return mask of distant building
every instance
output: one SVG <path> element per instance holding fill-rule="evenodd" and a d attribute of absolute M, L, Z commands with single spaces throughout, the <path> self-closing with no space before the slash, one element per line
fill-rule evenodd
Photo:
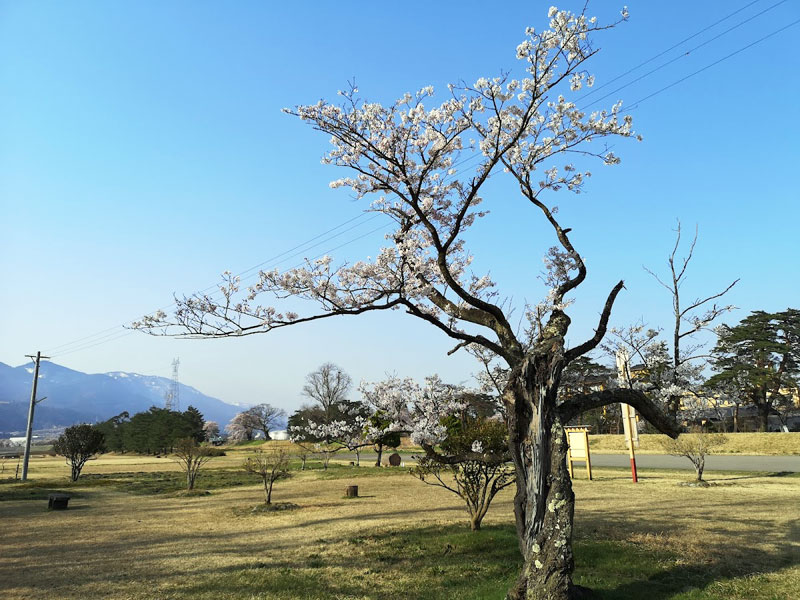
<path fill-rule="evenodd" d="M 26 437 L 12 437 L 8 440 L 12 443 L 10 444 L 17 446 L 21 446 L 25 445 L 26 439 Z M 32 442 L 38 438 L 40 436 L 32 436 Z"/>
<path fill-rule="evenodd" d="M 288 440 L 289 436 L 288 431 L 284 430 L 280 430 L 276 431 L 270 431 L 270 438 L 273 440 Z"/>

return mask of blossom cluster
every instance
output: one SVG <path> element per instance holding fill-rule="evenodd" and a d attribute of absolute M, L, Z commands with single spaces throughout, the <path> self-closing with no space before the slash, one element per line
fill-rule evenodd
<path fill-rule="evenodd" d="M 409 432 L 412 440 L 415 444 L 435 445 L 443 441 L 448 433 L 442 420 L 465 409 L 467 404 L 460 398 L 460 388 L 443 383 L 439 377 L 435 375 L 426 377 L 423 386 L 409 378 L 390 377 L 383 381 L 371 384 L 362 382 L 359 388 L 362 393 L 376 409 L 381 411 L 391 423 L 388 430 Z"/>
<path fill-rule="evenodd" d="M 549 27 L 540 32 L 528 27 L 524 41 L 515 49 L 522 68 L 496 77 L 481 77 L 471 84 L 450 85 L 446 97 L 436 102 L 436 91 L 429 85 L 386 104 L 362 100 L 355 85 L 341 92 L 339 103 L 324 101 L 285 110 L 330 136 L 330 148 L 322 162 L 349 169 L 348 175 L 331 182 L 331 188 L 349 187 L 358 198 L 373 197 L 367 210 L 386 215 L 394 224 L 386 243 L 374 259 L 335 265 L 328 255 L 290 271 L 266 270 L 247 288 L 238 277 L 226 273 L 217 293 L 178 298 L 174 316 L 161 312 L 145 317 L 133 326 L 148 331 L 178 329 L 183 335 L 218 336 L 257 333 L 321 317 L 380 309 L 402 309 L 432 323 L 463 343 L 483 343 L 498 353 L 502 344 L 515 345 L 514 332 L 496 301 L 495 284 L 489 274 L 472 272 L 472 256 L 465 243 L 465 234 L 476 221 L 489 213 L 483 208 L 483 188 L 488 179 L 502 169 L 517 180 L 525 206 L 537 205 L 553 223 L 553 212 L 540 201 L 540 195 L 564 188 L 579 193 L 591 172 L 576 168 L 570 157 L 576 154 L 598 158 L 603 164 L 616 164 L 620 159 L 597 140 L 635 136 L 630 115 L 624 115 L 619 101 L 609 109 L 585 114 L 567 96 L 594 81 L 584 64 L 595 52 L 588 37 L 602 28 L 594 18 L 553 7 L 548 11 Z M 584 269 L 582 260 L 566 240 L 566 231 L 557 229 L 562 252 L 548 255 L 558 279 L 563 282 L 571 271 Z M 279 299 L 295 297 L 312 301 L 321 307 L 321 313 L 304 316 L 259 302 L 263 295 Z M 541 307 L 542 311 L 564 310 L 563 287 Z M 474 325 L 489 329 L 489 334 L 473 335 Z"/>

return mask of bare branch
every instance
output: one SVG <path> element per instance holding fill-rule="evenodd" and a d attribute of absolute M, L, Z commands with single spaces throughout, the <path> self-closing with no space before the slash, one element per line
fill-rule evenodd
<path fill-rule="evenodd" d="M 701 306 L 706 303 L 710 301 L 718 298 L 724 295 L 734 287 L 734 286 L 741 280 L 737 278 L 722 291 L 718 293 L 701 300 L 699 299 L 679 313 L 681 317 L 682 317 L 692 310 Z"/>
<path fill-rule="evenodd" d="M 565 360 L 566 364 L 596 348 L 602 340 L 606 333 L 608 323 L 613 305 L 617 295 L 624 287 L 624 282 L 620 280 L 611 291 L 607 299 L 600 317 L 599 323 L 594 336 L 589 340 L 569 350 L 565 354 Z"/>

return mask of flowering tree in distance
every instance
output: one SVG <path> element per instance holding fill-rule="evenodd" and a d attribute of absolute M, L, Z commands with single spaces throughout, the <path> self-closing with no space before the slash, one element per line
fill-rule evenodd
<path fill-rule="evenodd" d="M 225 428 L 230 440 L 236 442 L 249 441 L 253 440 L 255 432 L 260 426 L 257 416 L 246 410 L 236 414 L 229 424 Z"/>
<path fill-rule="evenodd" d="M 226 273 L 221 300 L 202 294 L 180 299 L 172 317 L 162 312 L 146 317 L 134 326 L 155 334 L 196 337 L 249 335 L 335 316 L 398 309 L 425 321 L 458 342 L 453 351 L 473 344 L 490 352 L 510 368 L 502 396 L 516 478 L 515 516 L 524 567 L 508 598 L 561 600 L 578 595 L 571 578 L 574 563 L 571 543 L 574 499 L 565 459 L 567 448 L 563 425 L 581 412 L 612 403 L 627 402 L 661 431 L 677 436 L 675 424 L 640 391 L 619 388 L 558 400 L 561 373 L 566 365 L 597 347 L 605 333 L 612 306 L 624 283 L 614 284 L 602 308 L 594 336 L 569 349 L 565 340 L 571 322 L 566 310 L 568 297 L 586 278 L 586 265 L 546 198 L 561 188 L 579 193 L 589 173 L 577 170 L 570 160 L 574 155 L 615 165 L 620 160 L 603 145 L 603 138 L 633 136 L 631 116 L 622 116 L 619 102 L 609 111 L 586 114 L 563 96 L 594 82 L 584 68 L 586 61 L 596 53 L 589 36 L 611 26 L 599 26 L 594 18 L 550 8 L 549 28 L 539 31 L 529 28 L 515 55 L 525 67 L 521 79 L 506 75 L 451 87 L 449 97 L 440 105 L 426 107 L 435 92 L 428 86 L 387 106 L 359 100 L 355 86 L 344 92 L 341 105 L 324 101 L 286 111 L 330 136 L 332 147 L 323 162 L 350 169 L 352 176 L 332 182 L 333 187 L 348 186 L 360 197 L 377 194 L 369 209 L 389 216 L 397 225 L 375 260 L 334 266 L 329 256 L 288 272 L 268 271 L 249 289 L 242 289 L 238 278 Z M 496 173 L 505 172 L 519 188 L 521 206 L 539 214 L 552 229 L 557 245 L 546 253 L 549 292 L 545 301 L 533 310 L 530 332 L 520 333 L 511 325 L 509 306 L 499 302 L 490 276 L 472 273 L 465 235 L 475 220 L 487 214 L 481 210 L 483 184 Z M 264 293 L 282 297 L 293 296 L 318 302 L 319 312 L 303 315 L 282 311 L 257 299 Z M 469 153 L 478 164 L 462 174 L 458 169 Z M 483 457 L 472 450 L 459 457 L 442 457 L 452 461 Z M 418 416 L 424 421 L 431 415 L 423 410 Z"/>
<path fill-rule="evenodd" d="M 325 363 L 306 377 L 306 384 L 303 388 L 303 394 L 314 401 L 313 405 L 302 407 L 288 419 L 288 430 L 290 438 L 295 444 L 307 451 L 319 453 L 323 459 L 323 468 L 327 470 L 331 457 L 337 452 L 346 448 L 357 453 L 357 460 L 360 464 L 360 450 L 371 442 L 364 439 L 364 429 L 369 410 L 363 403 L 349 401 L 347 397 L 352 384 L 351 378 L 339 367 L 331 363 Z"/>
<path fill-rule="evenodd" d="M 213 439 L 219 437 L 220 431 L 218 423 L 214 421 L 206 421 L 204 425 L 203 429 L 205 436 L 205 441 L 210 441 Z"/>

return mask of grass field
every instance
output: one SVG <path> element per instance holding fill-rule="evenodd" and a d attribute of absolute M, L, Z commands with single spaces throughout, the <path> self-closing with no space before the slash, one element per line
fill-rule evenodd
<path fill-rule="evenodd" d="M 725 434 L 726 440 L 723 444 L 713 449 L 713 454 L 770 455 L 800 455 L 800 433 L 737 433 L 735 434 Z M 628 453 L 623 435 L 589 435 L 591 452 L 602 453 Z M 651 454 L 665 454 L 661 443 L 667 436 L 655 434 L 641 434 L 640 439 L 640 447 L 636 453 Z M 691 438 L 694 434 L 682 434 Z"/>
<path fill-rule="evenodd" d="M 214 460 L 198 477 L 198 487 L 211 493 L 189 497 L 179 494 L 180 476 L 170 459 L 106 456 L 86 466 L 86 477 L 70 485 L 61 459 L 41 458 L 32 463 L 30 483 L 0 482 L 0 558 L 0 596 L 4 599 L 60 598 L 169 599 L 480 599 L 502 598 L 520 567 L 509 490 L 500 494 L 479 532 L 469 532 L 463 506 L 453 494 L 421 483 L 402 471 L 338 465 L 327 471 L 296 472 L 294 478 L 276 484 L 273 501 L 298 504 L 298 509 L 264 514 L 251 511 L 264 497 L 258 483 L 235 468 L 243 455 L 236 452 Z M 798 599 L 800 593 L 800 476 L 774 474 L 728 474 L 711 479 L 710 488 L 683 487 L 687 473 L 659 472 L 633 485 L 624 470 L 596 469 L 596 481 L 576 480 L 576 582 L 596 589 L 602 599 Z M 69 511 L 46 511 L 46 495 L 51 489 L 72 493 Z M 359 484 L 361 498 L 344 499 L 344 488 Z"/>

